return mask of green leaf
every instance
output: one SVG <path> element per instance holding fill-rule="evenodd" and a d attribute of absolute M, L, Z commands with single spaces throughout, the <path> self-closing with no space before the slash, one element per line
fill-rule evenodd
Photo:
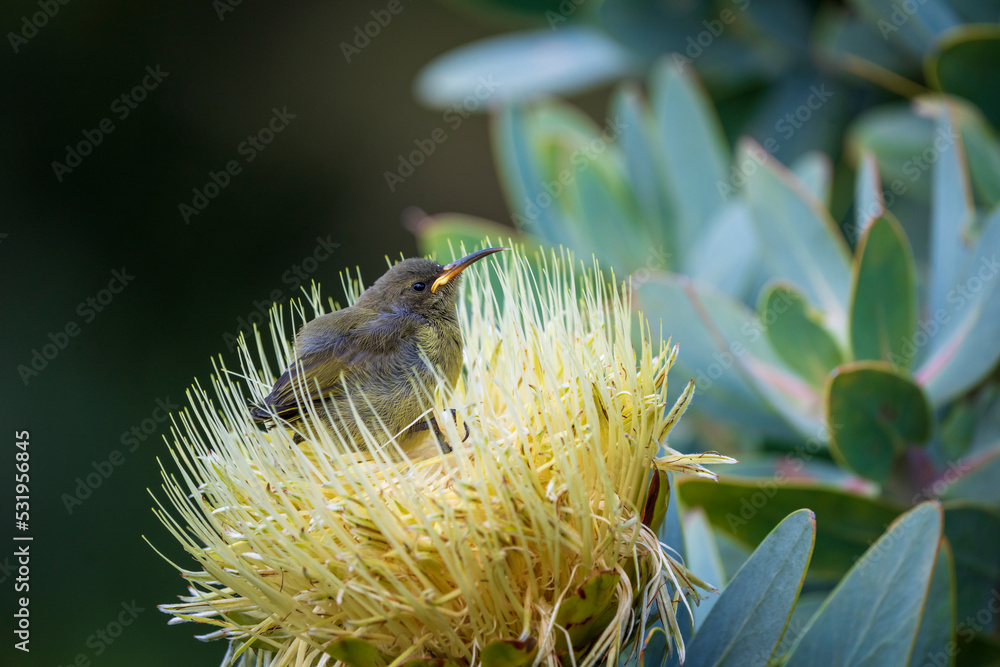
<path fill-rule="evenodd" d="M 933 45 L 936 39 L 942 34 L 961 23 L 961 19 L 957 16 L 945 0 L 924 0 L 920 3 L 910 6 L 896 4 L 891 0 L 852 0 L 849 4 L 856 8 L 863 17 L 876 26 L 884 40 L 918 57 L 922 57 Z"/>
<path fill-rule="evenodd" d="M 895 372 L 890 365 L 879 362 L 857 362 L 840 367 L 828 383 L 826 397 L 828 419 L 831 426 L 831 452 L 848 467 L 859 475 L 877 482 L 884 482 L 888 478 L 896 457 L 907 445 L 924 443 L 930 435 L 933 423 L 929 404 L 921 389 L 911 381 Z"/>
<path fill-rule="evenodd" d="M 830 159 L 825 153 L 818 151 L 810 151 L 799 157 L 791 166 L 791 171 L 824 206 L 829 206 L 832 186 L 832 175 L 833 168 Z"/>
<path fill-rule="evenodd" d="M 579 241 L 578 256 L 589 259 L 591 253 L 598 258 L 605 267 L 615 269 L 620 276 L 642 267 L 666 268 L 661 258 L 667 254 L 664 247 L 653 247 L 636 208 L 617 151 L 609 147 L 603 152 L 593 154 L 583 166 L 577 166 L 574 162 L 576 150 L 562 149 L 557 173 L 570 175 L 566 183 L 552 188 L 565 211 L 567 219 L 573 221 Z"/>
<path fill-rule="evenodd" d="M 765 263 L 778 278 L 787 280 L 798 286 L 827 317 L 827 322 L 833 330 L 841 330 L 846 321 L 846 310 L 850 281 L 850 255 L 843 238 L 827 210 L 807 189 L 761 147 L 750 140 L 742 140 L 735 168 L 749 174 L 745 188 L 748 201 L 766 254 Z"/>
<path fill-rule="evenodd" d="M 951 661 L 948 653 L 954 648 L 956 620 L 954 564 L 950 547 L 946 541 L 941 544 L 934 567 L 933 573 L 917 636 L 909 663 L 909 667 L 924 667 L 929 664 L 935 664 L 939 667 L 948 667 Z M 946 513 L 945 523 L 947 531 L 948 518 Z"/>
<path fill-rule="evenodd" d="M 801 509 L 788 516 L 768 535 L 726 588 L 688 648 L 686 667 L 733 665 L 763 665 L 769 659 L 782 636 L 801 588 L 814 546 L 816 526 L 812 511 Z"/>
<path fill-rule="evenodd" d="M 940 505 L 932 502 L 922 504 L 900 517 L 851 569 L 815 615 L 791 651 L 786 665 L 823 665 L 829 667 L 865 665 L 902 665 L 908 663 L 919 627 L 920 613 L 925 603 L 941 537 L 943 520 Z"/>
<path fill-rule="evenodd" d="M 925 178 L 925 163 L 915 161 L 913 156 L 920 156 L 931 144 L 935 136 L 935 120 L 917 114 L 909 103 L 900 102 L 880 105 L 860 115 L 849 131 L 847 142 L 850 153 L 858 159 L 868 150 L 876 156 L 880 173 L 885 183 L 884 191 L 905 192 L 925 200 L 930 187 L 930 179 Z"/>
<path fill-rule="evenodd" d="M 724 590 L 726 585 L 726 577 L 723 565 L 713 533 L 713 530 L 702 508 L 694 508 L 683 515 L 683 529 L 685 537 L 685 564 L 693 572 L 697 573 L 702 580 L 711 584 L 720 590 Z M 694 630 L 697 631 L 719 599 L 719 595 L 710 593 L 706 599 L 702 599 L 694 609 Z"/>
<path fill-rule="evenodd" d="M 505 34 L 464 45 L 435 58 L 418 73 L 415 83 L 416 96 L 423 103 L 432 107 L 445 108 L 464 103 L 470 98 L 476 102 L 477 110 L 486 111 L 500 101 L 518 100 L 541 93 L 558 94 L 570 93 L 618 78 L 637 69 L 638 62 L 629 51 L 602 31 L 589 26 L 575 25 L 560 28 Z M 560 54 L 554 58 L 545 58 L 546 66 L 540 68 L 538 58 L 551 53 Z"/>
<path fill-rule="evenodd" d="M 723 292 L 739 298 L 746 296 L 755 288 L 760 271 L 760 251 L 757 233 L 747 206 L 741 199 L 733 198 L 717 211 L 682 259 L 685 273 L 692 278 L 712 284 Z"/>
<path fill-rule="evenodd" d="M 492 642 L 484 647 L 481 654 L 481 661 L 482 667 L 522 667 L 527 664 L 534 658 L 537 646 L 537 642 L 533 637 L 526 640 L 497 640 Z"/>
<path fill-rule="evenodd" d="M 933 176 L 932 192 L 930 278 L 928 286 L 928 313 L 935 313 L 946 308 L 948 295 L 954 290 L 959 280 L 967 250 L 965 244 L 967 233 L 976 216 L 972 193 L 954 106 L 949 103 L 939 107 L 935 140 L 939 143 L 933 147 L 935 159 L 931 168 Z"/>
<path fill-rule="evenodd" d="M 677 213 L 676 224 L 677 228 L 678 252 L 683 253 L 691 246 L 699 231 L 715 214 L 724 203 L 717 184 L 727 181 L 727 170 L 731 160 L 726 139 L 713 106 L 695 78 L 691 67 L 679 69 L 667 58 L 663 58 L 651 74 L 651 99 L 660 134 L 659 152 L 665 161 L 665 172 Z"/>
<path fill-rule="evenodd" d="M 855 216 L 855 227 L 847 236 L 850 243 L 856 243 L 876 219 L 881 217 L 885 212 L 885 204 L 883 199 L 877 161 L 874 153 L 864 148 L 857 175 L 855 189 L 855 199 L 856 203 Z"/>
<path fill-rule="evenodd" d="M 720 476 L 719 482 L 680 477 L 675 485 L 679 500 L 687 507 L 703 507 L 712 524 L 742 543 L 754 547 L 788 514 L 802 507 L 809 507 L 815 513 L 817 524 L 816 547 L 809 570 L 810 577 L 829 579 L 842 576 L 865 550 L 900 512 L 900 508 L 878 499 L 861 496 L 824 485 L 792 482 L 783 473 L 772 477 L 757 480 Z M 796 454 L 788 454 L 788 466 L 792 468 L 801 461 L 812 457 L 818 448 L 810 444 Z"/>
<path fill-rule="evenodd" d="M 954 565 L 956 581 L 958 619 L 973 617 L 991 602 L 993 590 L 1000 578 L 1000 513 L 996 510 L 966 501 L 950 501 L 945 504 L 945 535 L 950 543 L 954 556 Z"/>
<path fill-rule="evenodd" d="M 665 335 L 681 346 L 680 366 L 696 380 L 698 392 L 703 392 L 698 408 L 712 410 L 744 423 L 754 423 L 761 431 L 787 434 L 788 430 L 774 415 L 771 405 L 780 411 L 786 421 L 802 432 L 814 433 L 820 425 L 818 394 L 783 366 L 763 335 L 763 326 L 753 312 L 742 303 L 706 284 L 692 282 L 681 276 L 653 272 L 648 281 L 635 286 L 638 305 L 655 329 L 662 321 Z"/>
<path fill-rule="evenodd" d="M 494 244 L 504 244 L 509 241 L 522 246 L 530 253 L 541 246 L 541 242 L 518 230 L 485 219 L 459 214 L 444 214 L 433 216 L 428 216 L 417 222 L 412 230 L 416 236 L 420 253 L 435 258 L 438 262 L 446 263 L 462 256 L 461 249 L 463 245 L 468 252 L 484 247 L 484 239 L 489 238 Z"/>
<path fill-rule="evenodd" d="M 833 69 L 838 69 L 900 95 L 908 97 L 922 92 L 924 88 L 911 80 L 916 73 L 911 59 L 888 43 L 876 25 L 836 6 L 821 6 L 814 23 L 813 47 L 817 60 Z"/>
<path fill-rule="evenodd" d="M 915 376 L 935 405 L 940 405 L 962 394 L 988 376 L 1000 361 L 1000 336 L 996 334 L 1000 315 L 1000 261 L 997 256 L 1000 245 L 1000 206 L 983 223 L 982 232 L 970 251 L 966 252 L 958 267 L 957 276 L 945 296 L 945 305 L 936 311 L 930 311 L 920 330 L 925 334 L 922 342 L 930 348 L 930 353 L 919 366 Z M 915 345 L 921 342 L 917 333 L 914 337 Z"/>
<path fill-rule="evenodd" d="M 979 109 L 969 104 L 954 99 L 954 106 L 976 198 L 982 207 L 988 210 L 1000 204 L 1000 145 L 992 128 Z"/>
<path fill-rule="evenodd" d="M 994 24 L 966 25 L 950 32 L 938 41 L 933 52 L 929 54 L 925 62 L 926 77 L 929 83 L 938 90 L 970 100 L 984 112 L 994 126 L 1000 125 L 1000 93 L 996 86 L 983 84 L 996 80 L 1000 58 L 1000 27 Z"/>
<path fill-rule="evenodd" d="M 762 293 L 758 306 L 758 316 L 767 327 L 766 333 L 773 349 L 784 362 L 801 377 L 818 387 L 823 384 L 828 373 L 843 362 L 842 353 L 834 338 L 822 324 L 822 315 L 807 303 L 804 296 L 790 284 L 774 284 Z"/>
<path fill-rule="evenodd" d="M 326 652 L 335 659 L 352 667 L 376 667 L 378 655 L 375 647 L 364 640 L 352 637 L 345 637 L 334 642 L 327 647 Z"/>
<path fill-rule="evenodd" d="M 860 242 L 852 289 L 850 324 L 851 341 L 855 358 L 887 361 L 897 368 L 908 369 L 913 361 L 913 355 L 906 352 L 914 349 L 913 337 L 917 324 L 916 269 L 912 251 L 900 225 L 890 213 L 885 213 L 868 227 Z"/>
<path fill-rule="evenodd" d="M 651 111 L 637 86 L 628 82 L 617 89 L 612 101 L 613 114 L 620 120 L 622 130 L 618 139 L 625 161 L 625 165 L 635 201 L 648 238 L 654 243 L 663 243 L 666 256 L 662 266 L 648 267 L 670 270 L 676 269 L 682 257 L 677 228 L 678 221 L 673 198 L 666 180 L 662 163 L 663 156 L 658 153 L 659 132 Z"/>
<path fill-rule="evenodd" d="M 1000 476 L 1000 442 L 994 448 L 978 456 L 964 460 L 956 465 L 960 475 L 956 478 L 952 477 L 947 487 L 940 496 L 945 498 L 970 500 L 985 504 L 995 508 L 1000 508 L 1000 484 L 996 484 Z"/>

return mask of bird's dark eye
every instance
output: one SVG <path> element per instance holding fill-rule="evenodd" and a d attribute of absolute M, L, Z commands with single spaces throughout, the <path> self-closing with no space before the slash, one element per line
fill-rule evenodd
<path fill-rule="evenodd" d="M 425 283 L 421 282 L 417 282 L 413 283 L 412 288 L 415 291 L 420 292 L 424 291 L 425 287 Z"/>

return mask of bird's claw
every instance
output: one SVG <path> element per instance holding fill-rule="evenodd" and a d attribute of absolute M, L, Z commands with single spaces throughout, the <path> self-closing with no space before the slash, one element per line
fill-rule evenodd
<path fill-rule="evenodd" d="M 444 435 L 437 423 L 435 418 L 431 417 L 428 421 L 422 421 L 412 425 L 409 430 L 412 432 L 417 432 L 427 430 L 432 430 L 441 444 L 444 453 L 451 453 L 452 447 L 444 440 Z M 464 429 L 464 434 L 461 441 L 463 443 L 468 439 L 470 432 L 468 425 L 463 420 L 462 425 Z M 457 409 L 450 410 L 454 419 L 458 422 Z"/>

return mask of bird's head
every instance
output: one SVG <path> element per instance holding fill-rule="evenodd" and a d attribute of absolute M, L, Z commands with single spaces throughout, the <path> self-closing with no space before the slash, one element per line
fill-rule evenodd
<path fill-rule="evenodd" d="M 404 259 L 392 267 L 361 295 L 356 305 L 380 311 L 401 308 L 427 316 L 438 314 L 456 314 L 460 275 L 470 265 L 486 256 L 507 249 L 502 247 L 479 250 L 444 266 L 434 261 L 420 258 Z"/>

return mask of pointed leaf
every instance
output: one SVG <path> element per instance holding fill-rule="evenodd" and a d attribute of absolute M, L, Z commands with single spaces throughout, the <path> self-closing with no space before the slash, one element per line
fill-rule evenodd
<path fill-rule="evenodd" d="M 724 590 L 726 585 L 726 576 L 711 526 L 702 508 L 694 508 L 684 514 L 685 554 L 685 563 L 691 571 L 697 573 L 702 580 L 710 583 L 720 590 Z M 710 593 L 706 599 L 702 599 L 694 609 L 694 628 L 696 633 L 719 599 L 719 595 Z"/>
<path fill-rule="evenodd" d="M 702 507 L 713 525 L 732 536 L 741 543 L 754 547 L 788 514 L 803 506 L 811 508 L 817 518 L 816 548 L 810 567 L 810 577 L 840 578 L 900 512 L 900 508 L 878 499 L 865 497 L 839 490 L 826 485 L 791 482 L 786 476 L 778 475 L 764 479 L 742 479 L 720 476 L 719 482 L 694 479 L 679 479 L 675 486 L 679 498 L 685 507 Z M 811 446 L 802 450 L 797 457 L 789 454 L 789 464 L 793 465 L 817 450 Z"/>
<path fill-rule="evenodd" d="M 898 369 L 907 370 L 913 361 L 913 337 L 917 324 L 916 270 L 912 251 L 901 227 L 892 214 L 886 213 L 870 225 L 860 241 L 851 294 L 850 331 L 854 358 L 859 360 L 869 359 L 889 362 Z"/>
<path fill-rule="evenodd" d="M 679 69 L 673 65 L 671 60 L 663 58 L 651 74 L 651 96 L 654 112 L 660 130 L 660 152 L 666 161 L 665 170 L 677 211 L 677 224 L 678 252 L 684 253 L 698 235 L 698 230 L 711 219 L 724 202 L 719 192 L 718 183 L 726 181 L 730 159 L 728 144 L 712 105 L 699 83 L 695 80 L 692 68 Z"/>
<path fill-rule="evenodd" d="M 657 152 L 659 137 L 659 132 L 651 111 L 635 84 L 625 84 L 617 90 L 612 101 L 613 113 L 623 128 L 618 139 L 624 156 L 629 182 L 648 238 L 654 243 L 663 243 L 667 254 L 666 261 L 660 269 L 675 270 L 681 256 L 681 249 L 677 236 L 677 216 L 674 203 L 661 162 L 664 157 Z"/>
<path fill-rule="evenodd" d="M 927 335 L 920 339 L 920 332 L 914 335 L 914 346 L 922 342 L 932 350 L 915 374 L 915 378 L 924 388 L 935 405 L 940 405 L 958 396 L 979 383 L 992 372 L 1000 359 L 1000 336 L 996 335 L 1000 314 L 1000 258 L 1000 206 L 984 222 L 982 231 L 971 250 L 966 253 L 958 268 L 958 275 L 946 294 L 944 307 L 930 313 L 920 329 Z"/>
<path fill-rule="evenodd" d="M 826 209 L 806 188 L 757 144 L 746 139 L 741 144 L 736 167 L 748 174 L 745 188 L 750 208 L 766 253 L 765 263 L 777 277 L 785 279 L 798 286 L 825 315 L 832 330 L 838 330 L 845 324 L 850 282 L 850 257 L 843 238 Z"/>
<path fill-rule="evenodd" d="M 791 166 L 791 171 L 824 206 L 829 206 L 832 185 L 833 169 L 830 159 L 826 154 L 819 151 L 810 151 L 799 157 Z"/>
<path fill-rule="evenodd" d="M 879 170 L 884 182 L 882 192 L 892 192 L 895 196 L 903 193 L 926 200 L 926 194 L 930 188 L 930 181 L 925 172 L 931 168 L 923 161 L 915 161 L 913 156 L 919 156 L 934 142 L 936 129 L 934 120 L 918 114 L 911 104 L 900 102 L 880 105 L 862 114 L 853 124 L 848 135 L 848 148 L 858 160 L 868 150 L 876 156 Z"/>
<path fill-rule="evenodd" d="M 758 307 L 758 315 L 767 327 L 766 333 L 772 347 L 781 359 L 802 378 L 818 387 L 824 383 L 828 373 L 843 362 L 842 353 L 834 338 L 822 323 L 822 315 L 806 302 L 804 295 L 788 283 L 772 285 L 762 293 Z"/>
<path fill-rule="evenodd" d="M 791 514 L 773 530 L 739 571 L 721 596 L 690 645 L 685 667 L 762 665 L 767 662 L 781 638 L 802 585 L 815 541 L 815 518 L 810 510 L 802 509 Z"/>
<path fill-rule="evenodd" d="M 950 543 L 954 557 L 958 618 L 963 619 L 973 617 L 993 601 L 993 590 L 1000 578 L 1000 514 L 997 510 L 966 501 L 950 501 L 945 504 L 945 535 Z"/>
<path fill-rule="evenodd" d="M 957 478 L 951 477 L 946 488 L 940 495 L 945 498 L 953 499 L 972 500 L 996 508 L 1000 508 L 1000 485 L 996 484 L 1000 476 L 1000 443 L 991 449 L 978 455 L 963 460 L 956 465 L 959 474 Z"/>
<path fill-rule="evenodd" d="M 885 204 L 883 199 L 877 161 L 874 153 L 867 149 L 862 152 L 861 162 L 858 171 L 855 188 L 855 228 L 847 235 L 850 242 L 856 244 L 874 221 L 885 213 Z"/>
<path fill-rule="evenodd" d="M 830 667 L 865 665 L 903 665 L 908 663 L 919 627 L 920 612 L 925 604 L 942 532 L 942 513 L 938 502 L 928 502 L 920 505 L 900 517 L 854 566 L 837 586 L 811 621 L 790 653 L 787 667 L 822 665 Z"/>
<path fill-rule="evenodd" d="M 935 159 L 932 166 L 932 199 L 930 277 L 928 288 L 928 312 L 934 313 L 946 307 L 946 299 L 959 281 L 966 253 L 965 242 L 969 227 L 974 221 L 975 212 L 969 176 L 964 157 L 964 148 L 960 136 L 953 104 L 944 104 L 938 112 L 934 151 Z"/>
<path fill-rule="evenodd" d="M 717 410 L 740 421 L 753 420 L 761 430 L 786 431 L 773 415 L 772 406 L 795 428 L 808 433 L 815 432 L 819 424 L 819 396 L 805 383 L 784 367 L 763 335 L 763 325 L 752 311 L 740 302 L 706 284 L 692 282 L 681 276 L 653 273 L 648 281 L 635 287 L 640 308 L 654 327 L 661 321 L 674 342 L 681 346 L 680 367 L 686 369 L 697 383 L 698 392 L 703 392 L 699 408 Z"/>
<path fill-rule="evenodd" d="M 956 619 L 955 592 L 955 574 L 951 548 L 945 540 L 939 550 L 921 620 L 920 627 L 908 667 L 924 667 L 937 661 L 938 667 L 948 667 L 950 654 L 954 647 Z M 949 521 L 946 514 L 945 525 Z"/>
<path fill-rule="evenodd" d="M 683 258 L 686 274 L 693 278 L 712 284 L 724 292 L 740 298 L 753 289 L 760 270 L 760 252 L 756 229 L 745 202 L 738 198 L 733 198 L 722 207 L 711 220 L 706 223 L 705 228 L 695 240 Z"/>
<path fill-rule="evenodd" d="M 877 482 L 884 482 L 888 477 L 895 459 L 907 445 L 924 443 L 930 435 L 933 423 L 929 404 L 921 389 L 911 381 L 895 372 L 889 365 L 878 362 L 854 362 L 840 367 L 827 386 L 827 413 L 831 429 L 830 451 L 848 467 L 859 475 Z"/>

